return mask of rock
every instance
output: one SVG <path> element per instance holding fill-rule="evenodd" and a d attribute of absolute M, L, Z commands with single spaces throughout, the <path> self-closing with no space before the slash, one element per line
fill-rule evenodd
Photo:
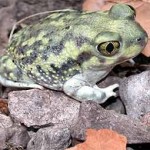
<path fill-rule="evenodd" d="M 22 126 L 18 126 L 14 125 L 10 117 L 3 114 L 0 114 L 0 150 L 2 150 L 10 147 L 11 144 L 11 147 L 18 147 L 23 146 L 21 147 L 26 147 L 28 142 L 30 139 L 30 138 L 27 132 L 27 129 Z"/>
<path fill-rule="evenodd" d="M 5 128 L 0 128 L 0 150 L 6 149 L 6 142 L 5 144 L 7 137 L 7 132 Z"/>
<path fill-rule="evenodd" d="M 71 143 L 71 138 L 70 131 L 67 127 L 65 128 L 64 126 L 58 125 L 56 126 L 55 126 L 44 128 L 39 129 L 37 132 L 32 138 L 29 142 L 27 148 L 27 150 L 63 150 L 67 148 Z"/>
<path fill-rule="evenodd" d="M 80 104 L 79 102 L 70 98 L 61 92 L 52 91 L 48 90 L 43 90 L 33 89 L 31 90 L 15 91 L 10 93 L 9 95 L 8 106 L 11 116 L 28 127 L 33 126 L 40 126 L 48 124 L 58 124 L 60 123 L 65 125 L 66 126 L 73 126 L 75 123 L 78 117 L 79 110 Z"/>
<path fill-rule="evenodd" d="M 3 114 L 0 114 L 0 128 L 7 128 L 12 126 L 13 124 L 13 123 L 10 117 Z"/>
<path fill-rule="evenodd" d="M 15 126 L 14 126 L 8 129 L 8 133 L 9 137 L 7 140 L 7 143 L 11 145 L 13 145 L 13 147 L 27 147 L 27 143 L 29 142 L 30 138 L 29 136 L 26 128 L 22 126 L 17 126 L 19 125 Z"/>
<path fill-rule="evenodd" d="M 121 82 L 119 90 L 120 96 L 125 105 L 126 109 L 126 112 L 129 117 L 136 119 L 141 119 L 142 115 L 143 116 L 150 111 L 150 71 L 146 71 L 137 75 L 129 76 L 131 77 L 126 78 Z"/>
<path fill-rule="evenodd" d="M 7 0 L 3 1 L 5 0 L 2 1 L 2 0 L 0 2 L 0 8 L 7 7 L 9 5 L 9 1 Z"/>
<path fill-rule="evenodd" d="M 88 101 L 90 102 L 83 102 L 81 105 L 79 116 L 79 118 L 76 125 L 72 129 L 72 137 L 78 140 L 85 140 L 85 133 L 86 129 L 90 128 L 97 129 L 111 129 L 127 137 L 128 141 L 129 144 L 136 143 L 148 143 L 150 138 L 150 131 L 149 131 L 147 126 L 146 126 L 140 122 L 139 121 L 130 119 L 128 116 L 116 113 L 115 111 L 110 110 L 106 110 L 96 103 L 92 102 Z"/>
<path fill-rule="evenodd" d="M 14 126 L 7 128 L 0 128 L 0 150 L 8 149 L 9 150 L 19 150 L 23 149 L 22 150 L 26 147 L 27 147 L 27 143 L 29 142 L 30 138 L 29 136 L 26 128 L 22 126 L 18 126 L 14 125 Z"/>
<path fill-rule="evenodd" d="M 118 83 L 116 84 L 120 84 L 120 83 L 122 79 L 118 77 L 114 76 L 108 76 L 108 77 L 104 79 L 100 82 L 99 81 L 98 86 L 101 88 L 105 88 L 105 87 Z"/>
<path fill-rule="evenodd" d="M 16 12 L 15 7 L 15 0 L 8 0 L 6 1 L 8 2 L 3 2 L 7 0 L 2 0 L 1 0 L 0 5 L 0 31 L 1 35 L 0 33 L 0 57 L 3 53 L 4 55 L 4 49 L 6 46 L 8 42 L 8 36 L 11 29 L 13 25 L 16 21 L 15 16 Z"/>
<path fill-rule="evenodd" d="M 116 98 L 116 100 L 112 101 L 111 102 L 107 107 L 104 108 L 108 110 L 113 110 L 117 112 L 118 113 L 123 114 L 127 113 L 126 112 L 123 102 L 119 99 L 121 98 Z"/>
<path fill-rule="evenodd" d="M 141 119 L 142 123 L 143 123 L 148 126 L 150 127 L 150 112 L 146 113 Z"/>

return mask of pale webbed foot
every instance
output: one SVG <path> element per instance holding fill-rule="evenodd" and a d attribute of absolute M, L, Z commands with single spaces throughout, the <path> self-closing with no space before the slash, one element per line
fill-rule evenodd
<path fill-rule="evenodd" d="M 100 88 L 96 86 L 92 87 L 88 85 L 87 86 L 87 82 L 73 78 L 69 80 L 64 84 L 64 85 L 63 89 L 66 94 L 80 101 L 92 100 L 98 102 L 100 104 L 105 102 L 108 98 L 112 96 L 116 96 L 116 94 L 113 90 L 118 87 L 118 84 L 115 84 L 110 86 L 106 88 Z"/>
<path fill-rule="evenodd" d="M 0 77 L 0 84 L 4 85 L 2 86 L 11 87 L 26 88 L 32 88 L 43 89 L 43 87 L 37 84 L 33 83 L 30 83 L 26 82 L 28 83 L 21 82 L 17 82 L 9 80 L 1 76 Z"/>

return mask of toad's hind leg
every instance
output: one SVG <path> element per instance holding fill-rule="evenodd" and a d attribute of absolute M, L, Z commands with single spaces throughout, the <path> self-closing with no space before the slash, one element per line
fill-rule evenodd
<path fill-rule="evenodd" d="M 5 55 L 0 57 L 0 84 L 4 85 L 2 86 L 10 87 L 27 88 L 34 88 L 43 89 L 43 87 L 35 83 L 27 77 L 28 76 L 23 75 L 22 71 L 19 69 L 7 55 Z"/>

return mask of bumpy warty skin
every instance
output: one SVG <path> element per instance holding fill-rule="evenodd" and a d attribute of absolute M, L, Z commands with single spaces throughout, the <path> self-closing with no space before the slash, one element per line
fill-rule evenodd
<path fill-rule="evenodd" d="M 15 34 L 14 35 L 10 44 L 8 45 L 7 52 L 0 60 L 0 75 L 1 77 L 0 82 L 5 86 L 12 86 L 16 83 L 28 83 L 29 87 L 31 83 L 52 89 L 59 90 L 63 90 L 68 95 L 76 99 L 82 101 L 83 99 L 99 101 L 97 99 L 106 99 L 109 97 L 115 95 L 111 92 L 116 86 L 111 89 L 109 96 L 106 96 L 109 90 L 104 91 L 95 87 L 96 82 L 97 82 L 107 75 L 112 68 L 117 64 L 129 59 L 139 54 L 146 44 L 147 40 L 147 35 L 143 28 L 135 21 L 135 10 L 130 6 L 123 4 L 115 4 L 109 11 L 101 12 L 102 11 L 94 12 L 86 12 L 71 10 L 65 10 L 53 12 L 47 17 L 35 24 L 24 28 Z M 84 90 L 89 90 L 93 90 L 91 94 L 84 93 Z M 9 81 L 13 81 L 12 84 L 7 84 Z M 25 86 L 19 84 L 18 87 Z M 98 93 L 102 93 L 100 97 Z M 97 97 L 95 99 L 91 96 Z M 80 90 L 83 86 L 84 88 Z"/>

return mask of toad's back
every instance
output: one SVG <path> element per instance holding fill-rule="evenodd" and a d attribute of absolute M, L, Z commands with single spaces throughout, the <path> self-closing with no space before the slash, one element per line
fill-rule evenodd
<path fill-rule="evenodd" d="M 14 80 L 20 80 L 22 75 L 25 73 L 31 79 L 45 86 L 52 86 L 52 88 L 57 88 L 61 88 L 65 81 L 74 75 L 82 72 L 82 63 L 87 62 L 92 56 L 89 50 L 92 41 L 94 36 L 98 33 L 93 30 L 94 25 L 92 20 L 98 20 L 95 18 L 99 18 L 99 24 L 105 17 L 105 13 L 99 12 L 95 13 L 89 12 L 90 13 L 75 11 L 66 11 L 54 13 L 49 16 L 37 24 L 29 26 L 23 29 L 13 36 L 12 40 L 8 48 L 8 52 L 11 57 L 12 61 L 19 67 L 19 73 L 16 74 L 20 76 L 16 79 L 12 78 L 17 78 L 11 75 L 7 74 L 7 78 Z"/>

